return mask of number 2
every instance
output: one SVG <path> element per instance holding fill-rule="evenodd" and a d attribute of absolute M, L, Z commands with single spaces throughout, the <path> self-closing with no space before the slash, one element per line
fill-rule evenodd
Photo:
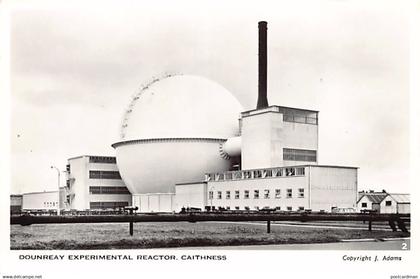
<path fill-rule="evenodd" d="M 407 243 L 402 243 L 402 250 L 407 250 Z"/>

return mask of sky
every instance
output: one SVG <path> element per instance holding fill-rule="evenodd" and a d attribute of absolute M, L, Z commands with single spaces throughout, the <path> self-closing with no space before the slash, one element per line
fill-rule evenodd
<path fill-rule="evenodd" d="M 257 96 L 258 20 L 268 21 L 268 104 L 319 110 L 319 164 L 359 167 L 358 190 L 386 190 L 390 192 L 409 192 L 409 42 L 410 38 L 408 8 L 400 4 L 376 5 L 374 1 L 336 1 L 289 2 L 267 1 L 233 2 L 213 1 L 188 2 L 178 1 L 120 1 L 79 6 L 64 2 L 57 4 L 15 6 L 10 14 L 11 138 L 11 194 L 56 189 L 57 174 L 50 166 L 64 170 L 68 158 L 84 154 L 99 155 L 115 155 L 111 144 L 117 141 L 123 113 L 140 84 L 165 72 L 172 72 L 204 76 L 224 86 L 236 97 L 246 110 L 255 108 Z"/>

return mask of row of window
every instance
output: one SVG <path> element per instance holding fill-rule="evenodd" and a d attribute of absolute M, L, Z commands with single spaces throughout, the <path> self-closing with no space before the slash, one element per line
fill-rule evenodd
<path fill-rule="evenodd" d="M 284 114 L 283 115 L 283 121 L 287 122 L 291 122 L 308 124 L 312 124 L 317 125 L 318 123 L 318 119 L 315 117 L 311 117 L 302 115 Z"/>
<path fill-rule="evenodd" d="M 58 202 L 44 202 L 43 205 L 44 203 L 44 207 L 54 207 L 58 205 Z"/>
<path fill-rule="evenodd" d="M 228 210 L 241 210 L 241 208 L 240 206 L 230 207 L 232 206 L 226 206 L 225 209 Z M 294 210 L 292 206 L 287 206 L 284 208 L 288 211 L 290 211 Z M 278 211 L 283 210 L 281 206 L 277 206 L 274 208 Z M 242 209 L 245 210 L 250 210 L 252 209 L 248 206 L 244 206 Z M 306 209 L 302 206 L 300 206 L 296 208 L 298 209 L 296 210 L 304 210 Z M 260 210 L 260 208 L 259 206 L 255 206 L 254 205 L 253 210 Z M 270 207 L 269 206 L 265 206 L 261 208 L 264 209 L 270 209 Z"/>
<path fill-rule="evenodd" d="M 205 180 L 208 181 L 241 180 L 242 179 L 267 178 L 273 177 L 296 176 L 305 176 L 305 167 L 284 167 L 282 168 L 277 168 L 254 170 L 250 170 L 232 171 L 221 173 L 211 173 L 205 175 Z"/>
<path fill-rule="evenodd" d="M 116 158 L 114 157 L 96 156 L 90 156 L 89 159 L 89 163 L 105 163 L 116 164 Z"/>
<path fill-rule="evenodd" d="M 316 157 L 316 150 L 293 149 L 288 148 L 283 148 L 283 160 L 298 161 L 315 162 L 317 161 Z"/>
<path fill-rule="evenodd" d="M 90 172 L 89 170 L 89 178 L 92 179 L 121 179 L 120 173 L 117 171 L 95 171 L 91 170 Z"/>
<path fill-rule="evenodd" d="M 130 193 L 126 187 L 110 186 L 90 186 L 89 189 L 90 194 L 130 194 Z"/>
<path fill-rule="evenodd" d="M 128 202 L 90 202 L 90 209 L 110 209 L 121 208 L 127 206 L 128 206 Z"/>
<path fill-rule="evenodd" d="M 263 198 L 265 199 L 269 199 L 271 198 L 271 194 L 269 189 L 265 189 L 262 194 Z M 305 197 L 305 193 L 304 188 L 298 188 L 298 198 L 303 198 Z M 293 189 L 289 188 L 290 189 L 286 189 L 286 198 L 292 198 L 293 196 Z M 281 189 L 275 189 L 274 194 L 274 198 L 279 199 L 277 198 L 281 198 Z M 250 197 L 250 192 L 249 190 L 245 190 L 244 189 L 242 198 L 245 199 L 249 199 Z M 253 193 L 253 198 L 255 199 L 259 199 L 260 197 L 260 190 L 254 190 Z M 232 194 L 230 190 L 226 190 L 224 195 L 225 199 L 231 199 Z M 240 199 L 240 191 L 236 189 L 233 193 L 234 199 Z M 217 195 L 217 199 L 222 199 L 222 191 L 218 191 L 216 193 Z M 213 191 L 209 191 L 209 199 L 214 199 L 214 193 Z"/>

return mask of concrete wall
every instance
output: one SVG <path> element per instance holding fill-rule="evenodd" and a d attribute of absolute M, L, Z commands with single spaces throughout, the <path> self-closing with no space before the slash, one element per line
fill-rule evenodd
<path fill-rule="evenodd" d="M 60 187 L 60 202 L 59 200 L 60 205 L 60 209 L 69 209 L 69 204 L 68 204 L 64 201 L 66 201 L 67 192 L 65 188 L 66 187 Z"/>
<path fill-rule="evenodd" d="M 138 212 L 173 212 L 175 209 L 175 194 L 167 193 L 158 193 L 154 194 L 140 194 L 132 196 L 132 202 L 133 206 L 137 206 L 139 208 Z"/>
<path fill-rule="evenodd" d="M 357 202 L 357 168 L 326 167 L 310 166 L 308 171 L 310 176 L 310 201 L 311 199 L 310 207 L 315 211 L 323 210 L 330 211 L 332 207 L 347 208 L 357 208 L 356 202 Z"/>
<path fill-rule="evenodd" d="M 192 207 L 204 209 L 207 204 L 207 183 L 203 182 L 194 183 L 183 185 L 176 185 L 175 190 L 175 197 L 176 203 L 175 211 L 177 212 L 181 211 L 182 207 Z"/>
<path fill-rule="evenodd" d="M 279 139 L 282 144 L 282 151 L 281 155 L 283 156 L 283 148 L 299 149 L 312 150 L 318 150 L 318 125 L 308 124 L 289 122 L 283 122 L 283 126 L 281 130 L 276 131 L 279 135 Z M 315 164 L 318 162 L 313 162 L 291 161 L 288 160 L 283 162 L 282 166 L 293 166 L 293 165 L 310 163 L 311 164 Z M 317 153 L 317 161 L 318 159 L 318 151 Z"/>
<path fill-rule="evenodd" d="M 45 192 L 27 193 L 22 195 L 22 209 L 25 210 L 57 210 L 58 204 L 58 191 L 48 191 L 50 192 Z"/>
<path fill-rule="evenodd" d="M 281 130 L 282 126 L 282 114 L 273 112 L 267 112 L 242 118 L 242 156 L 241 160 L 243 170 L 249 169 L 266 168 L 281 166 L 282 164 L 282 144 L 278 138 L 276 130 Z"/>
<path fill-rule="evenodd" d="M 69 160 L 70 168 L 70 174 L 67 176 L 70 180 L 70 187 L 68 193 L 70 196 L 70 209 L 74 209 L 81 210 L 89 209 L 89 202 L 88 198 L 89 196 L 88 177 L 88 173 L 87 168 L 89 157 L 80 157 L 78 158 Z"/>
<path fill-rule="evenodd" d="M 242 125 L 242 169 L 253 169 L 288 166 L 307 163 L 316 164 L 316 162 L 288 161 L 283 161 L 283 148 L 299 149 L 314 150 L 318 150 L 318 125 L 290 122 L 283 122 L 283 113 L 275 112 L 275 108 L 268 108 L 261 111 L 264 113 L 253 112 L 253 115 L 242 117 L 241 121 Z"/>

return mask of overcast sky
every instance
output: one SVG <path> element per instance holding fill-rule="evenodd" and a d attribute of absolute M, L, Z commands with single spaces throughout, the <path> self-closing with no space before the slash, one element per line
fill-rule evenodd
<path fill-rule="evenodd" d="M 134 3 L 128 1 L 79 7 L 49 6 L 15 8 L 11 16 L 11 39 L 12 162 L 12 193 L 56 189 L 56 172 L 49 168 L 52 164 L 64 170 L 67 158 L 84 154 L 101 155 L 115 155 L 110 145 L 118 139 L 122 116 L 131 96 L 142 82 L 168 71 L 204 76 L 219 83 L 228 89 L 247 110 L 256 106 L 257 88 L 257 21 L 268 20 L 268 98 L 270 104 L 320 110 L 319 141 L 319 163 L 359 167 L 359 189 L 385 189 L 392 192 L 408 192 L 409 142 L 409 22 L 403 6 L 370 5 L 363 1 L 319 1 L 315 4 L 299 2 L 295 5 L 256 1 L 261 5 L 198 1 L 187 5 L 180 1 L 147 1 Z"/>

